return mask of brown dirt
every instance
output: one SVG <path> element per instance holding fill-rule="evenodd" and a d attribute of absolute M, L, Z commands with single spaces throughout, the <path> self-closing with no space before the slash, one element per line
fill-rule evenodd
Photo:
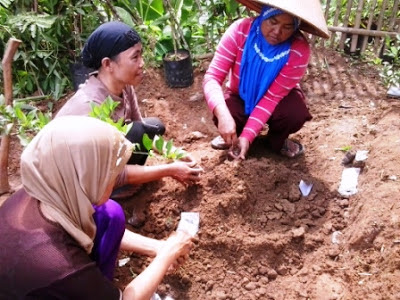
<path fill-rule="evenodd" d="M 252 146 L 247 160 L 240 163 L 229 161 L 225 151 L 212 150 L 210 142 L 217 132 L 202 96 L 201 83 L 207 61 L 196 68 L 194 85 L 184 89 L 172 89 L 167 87 L 161 70 L 148 70 L 146 77 L 138 92 L 143 114 L 160 117 L 167 125 L 166 139 L 174 139 L 174 144 L 191 152 L 205 171 L 199 184 L 187 188 L 169 178 L 148 184 L 130 200 L 121 202 L 128 217 L 134 207 L 145 209 L 146 223 L 141 228 L 132 230 L 150 237 L 165 238 L 176 228 L 182 210 L 200 212 L 201 223 L 198 239 L 187 263 L 173 274 L 166 276 L 158 291 L 161 296 L 168 295 L 177 299 L 400 299 L 400 239 L 399 235 L 400 213 L 399 196 L 400 158 L 400 101 L 386 98 L 385 90 L 380 84 L 376 69 L 364 64 L 354 62 L 334 52 L 319 49 L 315 50 L 308 72 L 302 83 L 313 117 L 294 137 L 305 145 L 305 155 L 296 159 L 286 159 L 271 153 L 263 147 L 261 139 Z M 350 145 L 353 151 L 368 150 L 369 156 L 358 180 L 358 193 L 345 199 L 337 192 L 344 167 L 341 163 L 345 153 L 336 149 Z M 122 288 L 150 262 L 147 258 L 131 255 L 131 259 L 124 267 L 117 267 L 115 283 Z M 309 197 L 302 197 L 298 187 L 300 180 L 313 183 L 313 189 Z M 14 187 L 18 182 L 17 158 L 13 156 L 11 168 Z M 339 245 L 332 242 L 333 232 L 341 231 Z M 150 158 L 148 164 L 157 163 L 157 158 Z M 130 256 L 124 252 L 120 258 Z"/>

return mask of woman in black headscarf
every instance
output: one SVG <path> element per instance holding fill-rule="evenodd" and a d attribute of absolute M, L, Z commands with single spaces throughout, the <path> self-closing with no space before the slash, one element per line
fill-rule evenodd
<path fill-rule="evenodd" d="M 95 70 L 83 86 L 82 84 L 77 92 L 63 107 L 56 116 L 69 115 L 88 115 L 91 110 L 90 101 L 100 105 L 109 96 L 119 104 L 113 115 L 114 122 L 122 118 L 126 124 L 133 123 L 131 128 L 126 137 L 133 143 L 138 143 L 143 150 L 142 138 L 145 132 L 152 138 L 156 135 L 162 135 L 165 131 L 165 127 L 159 119 L 154 117 L 142 118 L 138 105 L 135 89 L 141 82 L 143 78 L 143 70 L 142 45 L 140 37 L 134 29 L 121 22 L 108 22 L 99 27 L 89 36 L 82 53 L 82 59 L 85 66 Z M 178 161 L 168 164 L 153 166 L 144 166 L 147 155 L 137 153 L 132 155 L 125 170 L 118 179 L 116 185 L 121 189 L 113 191 L 112 198 L 119 198 L 127 193 L 117 193 L 130 186 L 160 179 L 169 176 L 185 184 L 190 184 L 199 180 L 199 176 L 202 169 L 196 166 L 196 161 Z M 143 220 L 144 214 L 134 214 L 128 222 L 133 225 L 140 224 Z"/>

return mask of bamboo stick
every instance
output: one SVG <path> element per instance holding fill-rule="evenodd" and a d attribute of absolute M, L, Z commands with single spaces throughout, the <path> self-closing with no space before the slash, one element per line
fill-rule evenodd
<path fill-rule="evenodd" d="M 10 38 L 3 56 L 2 63 L 3 71 L 4 87 L 5 105 L 11 105 L 13 92 L 12 85 L 12 64 L 13 58 L 18 48 L 22 41 L 14 38 Z M 8 159 L 9 155 L 10 137 L 5 132 L 2 136 L 0 146 L 0 195 L 5 193 L 10 192 L 10 187 L 8 177 Z"/>
<path fill-rule="evenodd" d="M 392 11 L 392 15 L 388 26 L 387 30 L 393 31 L 394 29 L 395 24 L 397 19 L 397 16 L 399 8 L 399 0 L 395 0 L 394 3 Z"/>
<path fill-rule="evenodd" d="M 324 16 L 326 21 L 327 20 L 329 19 L 329 12 L 330 8 L 331 0 L 326 0 L 325 16 Z M 321 46 L 324 47 L 325 47 L 325 41 L 324 39 L 320 39 Z"/>
<path fill-rule="evenodd" d="M 341 5 L 341 1 L 337 1 L 337 5 L 335 14 L 334 19 L 333 25 L 335 28 L 338 24 L 338 21 L 341 9 L 342 3 Z M 336 35 L 332 34 L 331 36 L 330 43 L 330 47 L 333 48 L 335 43 L 334 44 Z"/>
<path fill-rule="evenodd" d="M 382 5 L 378 19 L 377 30 L 381 30 L 383 23 L 384 14 L 386 7 L 387 0 L 383 0 Z M 382 45 L 382 40 L 381 38 L 375 40 L 374 51 L 378 56 L 380 51 L 381 51 Z M 383 41 L 384 43 L 384 40 Z"/>
<path fill-rule="evenodd" d="M 359 1 L 356 13 L 356 17 L 354 27 L 356 29 L 360 29 L 361 20 L 361 16 L 363 8 L 364 1 L 363 0 L 359 0 Z M 358 40 L 358 36 L 357 34 L 353 34 L 352 36 L 350 49 L 350 53 L 354 53 L 356 51 Z"/>
<path fill-rule="evenodd" d="M 346 13 L 344 17 L 343 27 L 347 27 L 348 26 L 348 22 L 352 6 L 352 0 L 348 0 L 347 2 Z M 346 38 L 346 34 L 343 34 L 346 32 L 340 31 L 341 32 L 342 32 L 339 44 L 339 49 L 342 50 L 344 49 L 344 46 Z"/>
<path fill-rule="evenodd" d="M 329 31 L 338 32 L 352 34 L 362 35 L 378 37 L 386 37 L 384 36 L 395 37 L 399 33 L 395 32 L 390 32 L 377 30 L 357 29 L 349 27 L 340 27 L 328 26 Z"/>
<path fill-rule="evenodd" d="M 371 29 L 373 19 L 374 15 L 374 13 L 376 6 L 377 0 L 374 0 L 373 4 L 370 6 L 369 13 L 369 17 L 367 27 L 366 29 L 369 30 Z M 361 48 L 361 53 L 365 51 L 368 42 L 368 38 L 364 38 Z"/>
<path fill-rule="evenodd" d="M 397 17 L 399 10 L 399 0 L 395 0 L 394 3 L 392 11 L 392 15 L 388 28 L 388 30 L 393 31 L 395 30 L 396 23 L 397 19 Z M 398 46 L 398 42 L 396 38 L 395 40 L 394 38 L 393 45 L 397 47 Z M 400 32 L 400 25 L 397 31 Z"/>

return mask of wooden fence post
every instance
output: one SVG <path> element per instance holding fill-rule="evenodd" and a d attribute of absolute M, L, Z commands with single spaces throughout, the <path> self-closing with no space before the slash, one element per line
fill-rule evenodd
<path fill-rule="evenodd" d="M 14 38 L 10 38 L 7 45 L 2 61 L 4 84 L 4 89 L 5 105 L 12 105 L 13 88 L 12 87 L 12 64 L 13 58 L 18 48 L 22 41 Z M 10 192 L 10 187 L 8 179 L 8 160 L 9 154 L 10 136 L 4 133 L 1 138 L 0 149 L 0 195 L 5 193 Z"/>

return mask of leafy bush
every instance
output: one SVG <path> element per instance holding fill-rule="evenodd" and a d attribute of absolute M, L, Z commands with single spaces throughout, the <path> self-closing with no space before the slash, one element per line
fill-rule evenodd
<path fill-rule="evenodd" d="M 51 119 L 51 113 L 44 113 L 35 107 L 21 103 L 16 102 L 12 105 L 5 105 L 4 100 L 4 96 L 0 94 L 0 135 L 6 134 L 7 135 L 11 135 L 15 134 L 19 138 L 21 145 L 25 147 L 30 141 L 36 133 L 40 131 Z"/>
<path fill-rule="evenodd" d="M 51 94 L 53 99 L 59 99 L 71 84 L 69 77 L 69 64 L 76 60 L 83 42 L 82 29 L 90 31 L 97 27 L 100 23 L 99 18 L 91 14 L 93 10 L 89 1 L 39 1 L 39 6 L 35 9 L 30 1 L 6 1 L 2 0 L 0 8 L 0 35 L 1 39 L 0 46 L 0 51 L 4 52 L 8 40 L 11 36 L 23 41 L 16 56 L 13 66 L 14 88 L 14 95 L 21 98 L 35 94 L 41 95 Z"/>

